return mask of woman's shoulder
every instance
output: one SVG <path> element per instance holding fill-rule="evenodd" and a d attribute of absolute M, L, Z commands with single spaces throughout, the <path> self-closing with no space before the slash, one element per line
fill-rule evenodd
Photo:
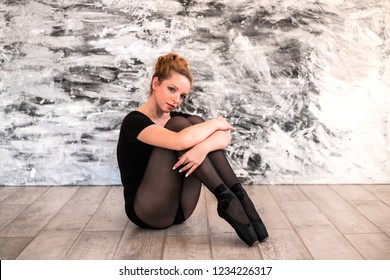
<path fill-rule="evenodd" d="M 135 110 L 130 112 L 125 116 L 124 120 L 135 120 L 144 119 L 148 119 L 150 118 L 146 116 L 146 115 L 139 111 Z"/>
<path fill-rule="evenodd" d="M 130 111 L 127 115 L 128 116 L 147 116 L 141 112 L 137 110 L 132 110 L 134 111 Z"/>
<path fill-rule="evenodd" d="M 130 112 L 124 117 L 123 122 L 123 124 L 132 125 L 137 124 L 141 124 L 146 125 L 153 124 L 152 120 L 147 116 L 141 112 L 136 110 Z"/>
<path fill-rule="evenodd" d="M 127 114 L 123 120 L 121 127 L 121 131 L 124 131 L 125 135 L 126 133 L 135 138 L 136 138 L 139 133 L 145 128 L 149 126 L 154 124 L 152 120 L 144 114 L 142 112 L 136 111 L 132 111 Z"/>

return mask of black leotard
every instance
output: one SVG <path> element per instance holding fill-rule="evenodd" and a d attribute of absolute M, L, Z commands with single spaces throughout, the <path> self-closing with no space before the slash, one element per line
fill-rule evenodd
<path fill-rule="evenodd" d="M 142 142 L 137 139 L 138 134 L 144 129 L 150 125 L 156 124 L 151 119 L 144 114 L 138 111 L 131 111 L 124 119 L 121 126 L 119 138 L 117 146 L 117 157 L 121 178 L 122 184 L 124 187 L 125 209 L 128 217 L 132 222 L 143 228 L 153 228 L 138 218 L 134 210 L 134 201 L 137 190 L 142 180 L 149 158 L 154 146 L 149 145 Z M 180 206 L 174 223 L 180 223 L 184 221 L 184 216 Z M 170 112 L 171 117 L 178 116 L 182 116 L 187 117 L 191 115 L 178 112 Z"/>

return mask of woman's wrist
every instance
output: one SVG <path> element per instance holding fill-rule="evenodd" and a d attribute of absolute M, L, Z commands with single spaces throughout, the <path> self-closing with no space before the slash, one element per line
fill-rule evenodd
<path fill-rule="evenodd" d="M 210 152 L 211 152 L 209 143 L 208 143 L 207 139 L 201 142 L 196 145 L 198 148 L 199 149 L 204 153 L 207 154 Z"/>

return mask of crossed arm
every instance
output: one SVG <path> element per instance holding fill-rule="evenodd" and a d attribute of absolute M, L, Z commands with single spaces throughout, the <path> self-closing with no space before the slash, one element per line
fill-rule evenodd
<path fill-rule="evenodd" d="M 231 136 L 228 130 L 235 130 L 223 117 L 219 117 L 197 124 L 188 127 L 178 132 L 175 132 L 160 126 L 154 125 L 148 126 L 136 137 L 141 141 L 150 145 L 180 151 L 187 150 L 187 152 L 180 157 L 178 161 L 173 167 L 175 169 L 181 166 L 180 172 L 187 171 L 186 176 L 190 175 L 204 160 L 209 152 L 217 150 L 225 149 L 231 140 Z"/>
<path fill-rule="evenodd" d="M 221 130 L 216 131 L 203 141 L 197 144 L 191 148 L 184 154 L 180 157 L 178 162 L 174 165 L 173 170 L 180 166 L 185 165 L 178 171 L 181 172 L 186 171 L 186 177 L 190 175 L 204 160 L 208 153 L 218 150 L 222 150 L 226 148 L 229 144 L 232 137 L 229 130 L 222 131 Z"/>

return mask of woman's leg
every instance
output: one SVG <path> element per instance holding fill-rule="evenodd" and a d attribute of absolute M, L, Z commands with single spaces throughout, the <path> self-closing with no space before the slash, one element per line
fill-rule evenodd
<path fill-rule="evenodd" d="M 209 152 L 208 156 L 212 162 L 215 167 L 215 168 L 219 175 L 227 186 L 229 187 L 234 185 L 235 184 L 240 183 L 238 179 L 226 157 L 224 151 L 220 150 Z M 195 116 L 190 116 L 192 117 L 188 117 L 188 120 L 193 124 L 197 124 L 205 121 L 201 117 Z"/>
<path fill-rule="evenodd" d="M 172 169 L 177 160 L 180 155 L 178 152 L 156 147 L 151 154 L 143 179 L 136 194 L 134 205 L 134 209 L 138 217 L 144 222 L 152 227 L 161 228 L 166 228 L 173 224 L 178 209 L 180 206 L 186 219 L 191 215 L 195 208 L 199 197 L 201 182 L 197 176 L 190 176 L 186 178 L 185 176 Z M 179 131 L 192 124 L 185 118 L 181 117 L 175 117 L 168 121 L 166 127 L 174 131 Z M 205 184 L 212 186 L 217 186 L 223 182 L 216 173 L 208 175 L 203 175 Z M 201 168 L 197 171 L 201 175 Z"/>
<path fill-rule="evenodd" d="M 157 228 L 164 228 L 168 227 L 174 223 L 176 215 L 178 211 L 183 211 L 184 219 L 188 218 L 194 210 L 198 200 L 201 186 L 200 181 L 183 177 L 183 175 L 173 171 L 172 167 L 177 161 L 177 152 L 157 147 L 155 147 L 151 155 L 142 181 L 137 191 L 134 203 L 134 208 L 137 215 L 142 221 L 151 226 Z"/>
<path fill-rule="evenodd" d="M 222 180 L 216 172 L 209 159 L 206 159 L 202 167 L 198 167 L 196 171 L 197 176 L 190 176 L 185 178 L 184 174 L 180 174 L 172 169 L 178 158 L 183 152 L 178 152 L 156 147 L 151 154 L 144 176 L 136 195 L 134 208 L 138 217 L 150 226 L 161 228 L 170 226 L 174 220 L 177 209 L 180 204 L 187 217 L 191 214 L 195 207 L 199 196 L 200 188 L 200 182 L 204 183 L 211 191 L 221 184 L 223 184 Z M 167 124 L 167 128 L 175 131 L 179 131 L 184 128 L 192 125 L 186 118 L 180 117 L 174 117 Z"/>
<path fill-rule="evenodd" d="M 254 205 L 252 201 L 243 187 L 240 183 L 227 158 L 223 150 L 218 150 L 210 153 L 208 155 L 213 165 L 217 171 L 219 175 L 226 184 L 240 200 L 243 207 L 245 211 L 252 223 L 256 231 L 259 241 L 263 241 L 268 237 L 268 233 Z M 188 118 L 191 123 L 194 124 L 200 123 L 204 121 L 203 119 L 197 116 L 192 116 Z"/>
<path fill-rule="evenodd" d="M 148 224 L 154 227 L 161 228 L 168 227 L 173 223 L 176 211 L 180 204 L 184 212 L 191 213 L 195 207 L 199 196 L 199 187 L 195 190 L 191 189 L 191 185 L 196 184 L 200 181 L 211 191 L 215 194 L 219 202 L 219 207 L 218 211 L 221 217 L 225 218 L 234 228 L 238 234 L 248 245 L 252 245 L 257 239 L 249 220 L 237 197 L 227 188 L 213 166 L 211 161 L 206 157 L 205 161 L 186 179 L 183 175 L 171 169 L 177 161 L 179 156 L 186 151 L 180 153 L 160 148 L 155 148 L 152 153 L 142 182 L 136 195 L 134 208 L 139 218 Z M 166 127 L 175 131 L 179 131 L 184 128 L 192 125 L 186 118 L 180 117 L 174 117 L 167 123 Z"/>

